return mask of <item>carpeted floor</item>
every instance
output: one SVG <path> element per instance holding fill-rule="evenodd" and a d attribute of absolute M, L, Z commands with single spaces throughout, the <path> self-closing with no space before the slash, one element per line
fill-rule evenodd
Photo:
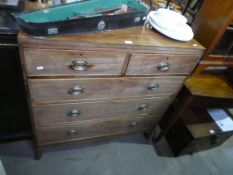
<path fill-rule="evenodd" d="M 220 147 L 191 155 L 184 156 L 176 158 L 170 157 L 171 153 L 167 152 L 166 142 L 163 141 L 155 146 L 151 145 L 141 134 L 132 134 L 134 135 L 123 136 L 114 140 L 92 144 L 86 144 L 60 145 L 51 147 L 47 149 L 40 160 L 34 160 L 32 146 L 30 140 L 9 143 L 0 145 L 0 156 L 7 175 L 233 175 L 233 138 L 231 138 Z M 159 156 L 156 151 L 156 149 L 159 153 L 168 156 Z"/>

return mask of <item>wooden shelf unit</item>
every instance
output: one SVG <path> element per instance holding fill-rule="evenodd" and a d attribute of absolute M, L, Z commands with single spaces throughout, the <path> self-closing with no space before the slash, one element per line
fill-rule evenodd
<path fill-rule="evenodd" d="M 233 34 L 233 31 L 229 33 L 232 28 L 231 26 L 233 22 L 233 1 L 227 0 L 205 0 L 202 5 L 192 25 L 195 35 L 195 39 L 201 43 L 201 44 L 207 48 L 203 56 L 202 60 L 199 65 L 194 72 L 195 75 L 198 74 L 208 73 L 208 67 L 216 68 L 216 73 L 220 69 L 217 67 L 226 67 L 224 68 L 232 67 L 233 61 L 231 53 L 233 48 L 233 37 L 229 37 Z M 228 38 L 229 42 L 228 46 L 223 46 L 227 48 L 225 53 L 219 54 L 216 55 L 216 51 L 220 46 L 225 43 Z M 227 36 L 226 35 L 231 35 Z M 228 54 L 227 52 L 228 49 Z M 225 36 L 225 40 L 224 39 Z"/>

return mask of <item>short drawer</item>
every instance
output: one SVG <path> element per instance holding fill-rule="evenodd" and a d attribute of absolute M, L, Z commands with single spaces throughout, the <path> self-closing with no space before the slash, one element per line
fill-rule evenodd
<path fill-rule="evenodd" d="M 197 56 L 173 55 L 166 55 L 146 54 L 133 54 L 130 60 L 127 70 L 126 74 L 129 75 L 154 75 L 181 74 L 189 74 L 194 68 L 198 61 L 200 57 L 201 56 Z"/>
<path fill-rule="evenodd" d="M 120 75 L 126 58 L 126 53 L 90 51 L 86 51 L 66 50 L 39 49 L 25 48 L 24 50 L 24 54 L 27 72 L 27 76 L 81 76 L 90 75 L 94 76 L 103 75 Z"/>
<path fill-rule="evenodd" d="M 152 98 L 148 98 L 127 100 L 111 100 L 94 102 L 80 103 L 71 104 L 53 105 L 44 105 L 34 106 L 33 109 L 34 119 L 37 126 L 43 126 L 51 124 L 66 123 L 84 121 L 84 120 L 99 119 L 116 117 L 127 116 L 143 115 L 148 114 L 156 114 L 158 117 L 164 113 L 171 101 L 172 97 L 156 97 Z"/>
<path fill-rule="evenodd" d="M 97 121 L 85 122 L 77 124 L 67 125 L 58 125 L 43 127 L 36 127 L 37 137 L 39 145 L 42 145 L 52 143 L 69 141 L 76 140 L 88 139 L 98 137 L 105 136 L 114 135 L 133 132 L 142 132 L 150 130 L 154 127 L 158 120 L 158 118 L 151 116 L 132 116 L 134 117 L 120 118 L 109 120 L 101 120 Z"/>
<path fill-rule="evenodd" d="M 147 77 L 133 78 L 124 78 L 126 77 L 118 78 L 100 78 L 90 79 L 92 78 L 84 79 L 29 79 L 29 86 L 31 99 L 33 103 L 61 102 L 72 102 L 86 100 L 100 100 L 113 98 L 116 99 L 130 97 L 134 97 L 166 95 L 171 95 L 177 92 L 181 87 L 185 77 L 181 76 L 173 77 L 163 77 L 151 78 Z"/>

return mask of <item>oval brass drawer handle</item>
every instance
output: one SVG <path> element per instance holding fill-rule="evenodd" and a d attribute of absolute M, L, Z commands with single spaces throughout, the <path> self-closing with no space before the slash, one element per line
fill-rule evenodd
<path fill-rule="evenodd" d="M 74 129 L 72 129 L 66 132 L 68 133 L 65 133 L 69 136 L 73 136 L 78 134 L 78 130 Z"/>
<path fill-rule="evenodd" d="M 147 88 L 149 90 L 155 90 L 159 89 L 160 86 L 159 83 L 154 83 L 150 84 Z"/>
<path fill-rule="evenodd" d="M 130 126 L 131 127 L 137 127 L 137 122 L 132 122 Z"/>
<path fill-rule="evenodd" d="M 67 116 L 72 117 L 77 117 L 81 115 L 81 111 L 79 110 L 74 109 L 72 110 L 68 112 L 67 111 Z"/>
<path fill-rule="evenodd" d="M 77 85 L 78 86 L 75 86 L 69 90 L 68 91 L 69 94 L 74 95 L 81 95 L 79 94 L 84 93 L 84 88 L 81 87 Z"/>
<path fill-rule="evenodd" d="M 82 59 L 77 59 L 79 60 L 74 60 L 71 64 L 72 69 L 80 71 L 87 69 L 88 65 L 88 62 Z"/>
<path fill-rule="evenodd" d="M 160 62 L 160 63 L 157 68 L 159 69 L 157 70 L 164 71 L 168 71 L 170 67 L 170 64 L 167 62 Z"/>
<path fill-rule="evenodd" d="M 139 104 L 138 110 L 141 111 L 145 111 L 149 109 L 149 104 L 141 104 L 140 106 Z"/>
<path fill-rule="evenodd" d="M 216 134 L 215 130 L 214 129 L 210 129 L 209 132 L 209 134 L 213 134 L 211 135 Z"/>

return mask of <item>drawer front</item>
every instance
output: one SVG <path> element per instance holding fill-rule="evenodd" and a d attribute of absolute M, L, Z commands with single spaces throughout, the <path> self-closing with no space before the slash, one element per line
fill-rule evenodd
<path fill-rule="evenodd" d="M 155 75 L 182 74 L 188 74 L 193 70 L 199 59 L 199 57 L 197 56 L 183 56 L 185 55 L 179 56 L 180 55 L 173 56 L 165 55 L 145 54 L 133 54 L 130 60 L 129 66 L 128 66 L 126 74 L 129 75 Z"/>
<path fill-rule="evenodd" d="M 60 50 L 38 49 L 27 48 L 23 50 L 26 64 L 27 74 L 29 76 L 81 76 L 90 75 L 94 76 L 103 75 L 120 75 L 125 61 L 126 55 L 125 53 L 107 52 L 86 51 L 66 50 Z"/>
<path fill-rule="evenodd" d="M 146 77 L 136 78 L 112 78 L 80 79 L 65 79 L 67 80 L 59 79 L 30 79 L 29 81 L 30 93 L 32 102 L 36 103 L 59 102 L 71 102 L 85 100 L 96 100 L 114 98 L 140 97 L 143 96 L 170 95 L 176 93 L 181 87 L 185 77 L 181 76 L 177 77 L 164 77 L 150 78 Z"/>
<path fill-rule="evenodd" d="M 44 126 L 50 124 L 56 124 L 67 123 L 86 120 L 116 117 L 127 116 L 143 115 L 148 114 L 155 114 L 159 116 L 166 110 L 171 101 L 171 97 L 156 97 L 154 98 L 139 99 L 127 100 L 113 100 L 94 102 L 70 104 L 57 105 L 35 106 L 33 108 L 34 119 L 37 126 Z"/>
<path fill-rule="evenodd" d="M 186 147 L 185 148 L 180 154 L 181 155 L 193 153 L 200 151 L 201 151 L 213 148 L 218 146 L 225 142 L 226 140 L 232 136 L 232 132 L 225 132 L 227 133 L 223 133 L 216 135 L 214 135 L 206 137 L 195 139 Z"/>
<path fill-rule="evenodd" d="M 78 124 L 66 125 L 59 125 L 43 127 L 36 127 L 37 137 L 39 145 L 60 142 L 75 140 L 80 140 L 90 138 L 100 137 L 102 136 L 113 135 L 132 132 L 141 131 L 151 130 L 154 127 L 158 120 L 158 118 L 149 116 L 133 116 L 135 117 L 119 118 L 111 120 L 101 120 L 93 122 L 94 121 L 88 122 L 83 122 Z"/>

